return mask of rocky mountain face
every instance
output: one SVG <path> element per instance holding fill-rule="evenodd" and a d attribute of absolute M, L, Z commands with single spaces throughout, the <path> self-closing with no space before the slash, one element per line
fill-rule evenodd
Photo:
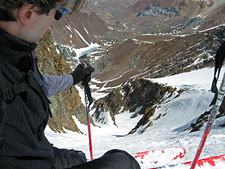
<path fill-rule="evenodd" d="M 64 19 L 59 22 L 55 22 L 53 26 L 51 27 L 53 33 L 54 41 L 58 43 L 71 46 L 75 48 L 80 48 L 86 46 L 91 42 L 99 42 L 99 37 L 100 37 L 105 34 L 108 30 L 108 28 L 100 18 L 94 13 L 89 14 L 80 12 L 78 13 L 74 13 L 70 15 L 65 17 Z"/>
<path fill-rule="evenodd" d="M 162 101 L 171 97 L 179 96 L 181 91 L 177 92 L 174 88 L 164 86 L 156 83 L 152 83 L 151 81 L 137 78 L 138 79 L 131 79 L 121 85 L 121 87 L 114 89 L 105 97 L 96 101 L 92 108 L 96 110 L 92 116 L 95 123 L 100 126 L 106 124 L 110 118 L 116 126 L 115 115 L 116 115 L 126 111 L 130 112 L 130 118 L 134 118 L 139 115 L 143 116 L 142 117 L 137 124 L 129 133 L 135 133 L 139 127 L 142 127 L 142 132 L 144 132 L 148 127 L 152 125 L 150 118 L 154 115 L 156 107 L 160 105 Z M 167 114 L 160 114 L 158 118 L 159 118 Z M 108 113 L 110 117 L 105 116 Z"/>
<path fill-rule="evenodd" d="M 78 48 L 85 47 L 89 45 L 91 43 L 96 43 L 103 44 L 113 39 L 121 39 L 119 40 L 126 38 L 129 34 L 124 31 L 121 32 L 113 28 L 108 25 L 98 16 L 97 16 L 95 12 L 88 13 L 83 11 L 83 12 L 72 13 L 71 15 L 65 16 L 65 18 L 59 22 L 55 22 L 52 26 L 51 28 L 53 33 L 54 41 L 59 44 L 68 45 L 71 47 Z"/>
<path fill-rule="evenodd" d="M 199 33 L 189 35 L 181 36 L 151 36 L 139 37 L 139 39 L 129 39 L 115 45 L 110 49 L 108 51 L 108 55 L 97 62 L 96 77 L 101 83 L 96 85 L 100 87 L 104 85 L 105 86 L 110 87 L 116 86 L 124 82 L 128 79 L 132 77 L 136 77 L 155 78 L 167 76 L 189 71 L 214 65 L 214 57 L 218 48 L 225 37 L 224 32 L 224 27 L 218 27 L 218 28 Z"/>
<path fill-rule="evenodd" d="M 50 105 L 53 114 L 53 118 L 50 118 L 49 127 L 53 130 L 57 132 L 64 132 L 64 129 L 73 130 L 71 131 L 81 132 L 74 121 L 72 116 L 75 116 L 82 124 L 87 124 L 86 119 L 84 106 L 81 102 L 79 94 L 76 88 L 72 87 L 71 89 L 68 89 L 60 93 L 50 97 L 51 104 Z M 44 37 L 38 42 L 38 46 L 35 52 L 38 58 L 38 65 L 41 73 L 52 75 L 60 75 L 68 73 L 72 73 L 71 72 L 70 66 L 65 62 L 64 58 L 60 56 L 56 51 L 56 48 L 53 41 L 52 34 L 50 30 L 48 30 Z"/>

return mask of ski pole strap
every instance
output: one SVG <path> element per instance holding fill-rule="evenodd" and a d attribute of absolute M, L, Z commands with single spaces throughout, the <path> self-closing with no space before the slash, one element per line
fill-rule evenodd
<path fill-rule="evenodd" d="M 85 92 L 88 98 L 89 103 L 89 107 L 92 103 L 93 101 L 93 99 L 91 95 L 90 87 L 89 87 L 87 79 L 84 79 L 82 82 L 83 87 L 84 85 Z"/>
<path fill-rule="evenodd" d="M 223 63 L 225 55 L 225 42 L 223 42 L 223 43 L 219 48 L 217 51 L 215 58 L 215 63 L 214 76 L 211 89 L 212 92 L 216 94 L 215 95 L 210 105 L 210 106 L 215 104 L 217 96 L 218 96 L 218 93 L 217 82 L 219 78 L 220 73 Z"/>

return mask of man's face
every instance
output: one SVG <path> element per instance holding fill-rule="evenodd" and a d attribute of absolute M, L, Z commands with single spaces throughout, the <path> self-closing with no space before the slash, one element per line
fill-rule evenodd
<path fill-rule="evenodd" d="M 24 36 L 24 40 L 28 41 L 29 42 L 36 42 L 40 40 L 47 30 L 55 20 L 54 15 L 55 17 L 56 9 L 52 9 L 49 13 L 47 16 L 47 14 L 43 14 L 39 15 L 38 13 L 34 13 L 34 15 L 32 19 L 30 21 L 25 27 L 25 29 L 23 33 L 26 33 L 22 36 Z"/>
<path fill-rule="evenodd" d="M 16 19 L 16 21 L 9 21 L 11 22 L 4 21 L 0 21 L 0 27 L 9 33 L 19 38 L 28 42 L 34 43 L 40 40 L 47 30 L 55 20 L 56 9 L 53 9 L 49 11 L 48 15 L 46 14 L 41 14 L 41 15 L 37 12 L 39 11 L 38 7 L 31 5 L 24 4 L 21 8 L 16 9 L 12 12 Z"/>

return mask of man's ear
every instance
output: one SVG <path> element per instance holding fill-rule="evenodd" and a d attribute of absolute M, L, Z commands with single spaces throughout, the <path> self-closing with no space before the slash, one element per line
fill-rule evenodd
<path fill-rule="evenodd" d="M 32 5 L 29 5 L 25 4 L 20 8 L 18 9 L 17 14 L 17 21 L 22 22 L 20 23 L 24 25 L 29 24 L 29 22 L 33 21 L 34 16 L 37 15 L 37 7 L 36 7 Z"/>

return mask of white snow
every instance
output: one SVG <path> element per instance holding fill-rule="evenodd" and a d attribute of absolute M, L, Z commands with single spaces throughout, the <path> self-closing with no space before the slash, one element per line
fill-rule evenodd
<path fill-rule="evenodd" d="M 87 47 L 76 49 L 74 49 L 76 54 L 76 58 L 77 56 L 78 58 L 84 55 L 94 52 L 96 49 L 97 51 L 97 49 L 100 45 L 96 43 L 90 43 Z"/>
<path fill-rule="evenodd" d="M 185 157 L 175 163 L 193 160 L 203 133 L 204 127 L 199 131 L 190 133 L 187 129 L 201 114 L 210 109 L 209 105 L 214 95 L 210 91 L 214 70 L 212 67 L 203 69 L 158 79 L 150 79 L 153 81 L 178 88 L 179 89 L 187 89 L 178 97 L 176 97 L 176 92 L 173 97 L 169 97 L 160 105 L 158 105 L 155 113 L 151 120 L 153 124 L 151 127 L 147 128 L 145 132 L 141 134 L 137 133 L 130 135 L 126 135 L 137 123 L 140 120 L 141 116 L 137 116 L 136 118 L 132 118 L 132 114 L 129 112 L 125 112 L 116 116 L 116 126 L 114 125 L 110 116 L 108 119 L 107 125 L 102 125 L 98 127 L 91 126 L 94 158 L 97 158 L 104 154 L 108 150 L 116 148 L 125 150 L 132 154 L 139 152 L 150 150 L 176 146 L 185 148 L 187 152 Z M 48 128 L 46 130 L 46 136 L 54 146 L 61 148 L 66 148 L 80 150 L 84 151 L 89 159 L 88 133 L 87 126 L 80 124 L 78 120 L 74 117 L 76 123 L 82 132 L 87 135 L 84 135 L 69 131 L 63 134 L 55 133 Z M 201 154 L 200 158 L 205 158 L 217 155 L 225 154 L 225 129 L 217 126 L 225 122 L 225 117 L 223 117 L 215 120 L 214 124 L 205 144 L 204 148 Z M 206 166 L 201 168 L 196 165 L 196 169 L 225 169 L 225 163 L 217 162 L 216 167 Z M 167 169 L 186 169 L 191 167 L 180 166 L 174 167 L 166 166 Z M 84 102 L 83 89 L 79 88 L 80 96 Z M 218 85 L 220 84 L 225 68 L 221 69 L 220 79 Z M 101 96 L 97 92 L 92 94 L 98 98 Z M 165 115 L 158 119 L 159 114 Z M 160 161 L 160 156 L 157 157 Z M 142 128 L 138 130 L 144 130 Z M 143 169 L 146 167 L 142 166 Z"/>
<path fill-rule="evenodd" d="M 75 31 L 83 41 L 85 43 L 88 45 L 89 45 L 89 44 L 81 34 L 80 32 L 75 29 L 74 28 Z"/>
<path fill-rule="evenodd" d="M 84 27 L 84 31 L 85 30 L 87 34 L 89 34 L 88 30 Z"/>
<path fill-rule="evenodd" d="M 71 33 L 72 31 L 70 25 L 68 26 L 67 24 L 66 27 L 69 31 L 70 30 Z"/>

